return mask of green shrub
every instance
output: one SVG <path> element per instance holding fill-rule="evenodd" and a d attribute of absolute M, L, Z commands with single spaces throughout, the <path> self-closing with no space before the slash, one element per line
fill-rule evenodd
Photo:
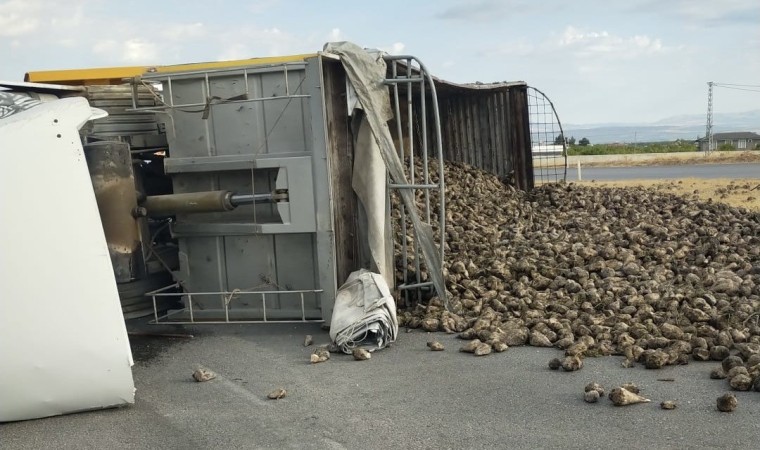
<path fill-rule="evenodd" d="M 679 140 L 678 141 L 635 144 L 599 144 L 584 146 L 572 146 L 568 148 L 568 155 L 594 155 L 617 154 L 661 153 L 688 152 L 693 152 L 699 150 L 693 141 Z"/>

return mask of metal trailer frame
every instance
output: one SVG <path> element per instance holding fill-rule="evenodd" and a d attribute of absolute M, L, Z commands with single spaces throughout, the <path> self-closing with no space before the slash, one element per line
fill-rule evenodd
<path fill-rule="evenodd" d="M 310 310 L 301 302 L 300 306 L 287 310 L 289 316 L 300 316 L 302 321 L 322 321 L 330 318 L 336 290 L 334 239 L 328 186 L 321 65 L 317 57 L 308 62 L 286 62 L 281 64 L 144 75 L 137 83 L 162 82 L 165 96 L 157 107 L 132 109 L 166 114 L 168 132 L 175 141 L 181 138 L 175 113 L 199 114 L 202 122 L 195 115 L 191 120 L 207 129 L 198 131 L 210 139 L 224 138 L 217 127 L 224 125 L 224 120 L 215 124 L 212 109 L 238 104 L 240 109 L 248 107 L 256 120 L 264 120 L 264 108 L 249 105 L 277 101 L 284 105 L 278 116 L 270 107 L 268 112 L 278 117 L 266 125 L 266 134 L 241 128 L 241 137 L 249 148 L 255 140 L 263 142 L 258 149 L 241 150 L 236 154 L 217 154 L 216 142 L 208 144 L 208 150 L 184 151 L 180 156 L 176 148 L 165 161 L 166 172 L 173 176 L 176 193 L 178 177 L 190 177 L 191 183 L 180 189 L 193 189 L 193 177 L 209 176 L 212 184 L 227 182 L 224 174 L 214 183 L 214 175 L 229 171 L 250 171 L 250 190 L 262 183 L 290 191 L 288 202 L 275 202 L 264 217 L 255 205 L 244 212 L 249 219 L 235 221 L 228 216 L 200 215 L 178 217 L 178 223 L 173 224 L 172 232 L 189 251 L 192 242 L 207 241 L 220 250 L 208 249 L 218 268 L 208 275 L 210 281 L 199 281 L 193 274 L 185 273 L 191 262 L 185 253 L 180 272 L 176 273 L 179 283 L 147 293 L 148 297 L 173 297 L 185 300 L 185 309 L 160 317 L 154 310 L 154 322 L 165 323 L 167 319 L 185 315 L 187 320 L 169 320 L 173 323 L 213 323 L 202 318 L 209 315 L 209 303 L 204 313 L 197 313 L 202 307 L 192 296 L 208 302 L 210 294 L 219 297 L 217 313 L 224 313 L 225 322 L 274 322 L 270 318 L 283 315 L 272 313 L 276 306 L 266 302 L 273 298 L 284 305 L 296 293 L 301 300 L 308 294 Z M 274 244 L 276 235 L 290 243 L 280 251 L 307 252 L 314 275 L 299 269 L 302 258 L 294 254 L 288 273 L 317 283 L 314 289 L 294 289 L 286 285 L 282 287 L 269 275 L 260 274 L 264 283 L 251 287 L 208 289 L 215 286 L 224 287 L 231 282 L 228 277 L 228 250 L 239 245 L 225 241 L 232 239 L 254 253 L 260 239 L 268 239 Z M 300 118 L 304 149 L 263 154 L 269 150 L 270 136 L 276 130 L 286 110 Z M 260 306 L 229 311 L 234 299 L 249 299 L 252 295 L 262 295 Z M 239 256 L 236 264 L 263 266 L 269 260 L 263 254 L 258 262 L 254 256 Z M 214 90 L 241 90 L 238 81 L 244 85 L 242 94 L 226 99 L 214 94 Z M 240 310 L 258 314 L 263 320 L 240 319 Z M 206 100 L 177 102 L 176 98 L 200 95 Z M 252 86 L 253 76 L 258 83 L 268 82 L 270 87 Z M 300 249 L 292 240 L 308 242 L 307 248 Z M 255 275 L 239 271 L 238 279 Z M 167 292 L 180 285 L 185 292 Z M 262 172 L 269 180 L 256 180 Z M 176 91 L 184 80 L 183 93 Z M 293 101 L 301 101 L 292 108 L 287 110 Z M 274 96 L 266 89 L 280 91 Z"/>
<path fill-rule="evenodd" d="M 190 324 L 195 323 L 244 323 L 305 322 L 330 320 L 333 298 L 337 290 L 335 263 L 335 239 L 331 211 L 320 213 L 307 206 L 284 216 L 292 218 L 301 211 L 313 215 L 316 227 L 290 224 L 255 224 L 240 224 L 205 231 L 189 225 L 175 225 L 172 232 L 177 236 L 202 236 L 210 231 L 240 234 L 303 232 L 316 232 L 316 243 L 320 257 L 317 263 L 320 272 L 318 289 L 283 289 L 271 290 L 243 289 L 170 292 L 175 289 L 186 289 L 185 283 L 180 282 L 147 293 L 155 305 L 162 298 L 181 298 L 185 300 L 185 308 L 162 315 L 155 309 L 152 323 Z M 326 148 L 332 143 L 326 142 L 326 95 L 322 59 L 325 54 L 301 63 L 291 62 L 273 65 L 166 74 L 146 75 L 135 84 L 164 79 L 164 95 L 169 100 L 154 108 L 140 108 L 136 104 L 134 110 L 165 112 L 173 110 L 202 114 L 205 120 L 210 114 L 213 105 L 258 102 L 287 99 L 309 99 L 311 123 L 303 123 L 314 134 L 315 147 Z M 386 56 L 385 60 L 390 63 L 392 75 L 384 81 L 393 88 L 392 102 L 396 116 L 396 128 L 401 144 L 398 150 L 402 160 L 408 159 L 410 179 L 408 184 L 387 183 L 389 208 L 391 191 L 403 189 L 419 190 L 424 200 L 423 220 L 432 225 L 431 190 L 436 189 L 440 194 L 436 213 L 441 258 L 444 253 L 445 225 L 445 209 L 442 144 L 437 100 L 433 78 L 421 62 L 413 56 Z M 268 155 L 245 154 L 233 157 L 219 157 L 167 158 L 167 173 L 194 172 L 204 170 L 236 170 L 279 166 L 281 161 L 267 165 Z M 410 291 L 416 290 L 420 294 L 434 284 L 421 276 L 421 251 L 415 235 L 412 242 L 402 242 L 403 277 L 405 282 L 397 287 L 408 297 Z M 249 98 L 248 75 L 264 72 L 280 72 L 285 80 L 286 92 L 282 96 Z M 233 71 L 241 72 L 245 83 L 245 95 L 227 99 L 211 96 L 210 75 Z M 174 80 L 201 75 L 207 95 L 205 102 L 174 103 Z M 199 310 L 196 298 L 217 296 L 224 319 L 206 319 L 208 311 Z M 319 81 L 306 86 L 307 93 L 292 92 L 287 81 L 290 70 L 303 69 L 306 79 Z M 300 310 L 277 311 L 266 302 L 271 298 L 295 297 L 300 300 Z M 308 317 L 303 297 L 313 294 L 324 313 L 321 320 Z M 237 299 L 260 297 L 260 307 L 230 310 Z M 311 164 L 323 164 L 319 171 L 329 180 L 329 158 L 313 155 Z M 321 185 L 323 205 L 332 205 L 327 183 L 318 183 L 315 179 L 313 186 Z M 400 88 L 406 87 L 406 122 L 402 123 Z M 439 177 L 437 182 L 432 182 L 429 164 L 437 160 Z M 434 123 L 431 131 L 427 113 L 428 94 L 432 100 Z M 291 162 L 310 156 L 305 154 L 282 154 Z M 421 146 L 415 155 L 415 118 Z M 405 237 L 408 212 L 400 205 Z M 419 177 L 414 169 L 415 160 L 422 160 L 422 173 Z M 415 117 L 413 106 L 416 99 L 423 113 Z M 409 260 L 414 260 L 414 277 L 410 280 Z M 240 316 L 241 310 L 259 316 L 255 318 Z M 277 127 L 279 116 L 272 127 Z M 291 202 L 295 198 L 291 190 Z M 409 150 L 406 155 L 405 142 Z M 429 156 L 434 152 L 435 159 Z M 308 221 L 302 214 L 301 219 Z"/>

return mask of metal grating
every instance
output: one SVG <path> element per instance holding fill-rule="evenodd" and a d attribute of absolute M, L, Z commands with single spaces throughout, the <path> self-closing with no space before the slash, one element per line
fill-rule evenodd
<path fill-rule="evenodd" d="M 170 285 L 144 294 L 152 299 L 153 307 L 153 318 L 150 324 L 186 324 L 277 323 L 324 322 L 321 318 L 313 318 L 306 306 L 305 294 L 320 294 L 325 292 L 321 289 L 305 290 L 240 290 L 212 292 L 172 292 L 182 287 L 179 283 Z M 219 302 L 219 310 L 223 311 L 223 318 L 219 318 L 215 312 L 211 315 L 198 305 L 197 298 L 216 297 Z M 259 297 L 261 308 L 256 311 L 260 319 L 252 318 L 251 309 L 247 307 L 240 309 L 235 309 L 235 303 L 239 303 L 241 298 Z M 186 306 L 181 309 L 169 311 L 165 314 L 160 314 L 160 300 L 164 298 L 181 299 Z M 280 304 L 279 296 L 289 297 L 287 310 Z M 274 307 L 267 304 L 267 300 L 278 304 Z"/>
<path fill-rule="evenodd" d="M 534 181 L 537 184 L 565 182 L 567 172 L 567 139 L 564 135 L 560 121 L 552 102 L 543 92 L 533 87 L 528 87 L 528 101 Z"/>

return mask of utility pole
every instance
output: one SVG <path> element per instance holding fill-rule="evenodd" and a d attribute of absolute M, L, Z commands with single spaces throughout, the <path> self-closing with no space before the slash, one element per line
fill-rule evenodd
<path fill-rule="evenodd" d="M 705 141 L 707 146 L 705 151 L 708 153 L 714 150 L 713 145 L 713 136 L 712 132 L 713 122 L 713 88 L 714 82 L 707 82 L 708 86 L 708 105 L 706 126 Z"/>

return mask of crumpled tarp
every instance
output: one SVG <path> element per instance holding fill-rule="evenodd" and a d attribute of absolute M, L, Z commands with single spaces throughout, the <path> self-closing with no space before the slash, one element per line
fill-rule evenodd
<path fill-rule="evenodd" d="M 395 341 L 398 334 L 398 324 L 395 302 L 383 277 L 365 269 L 361 269 L 350 274 L 345 284 L 340 287 L 336 296 L 330 329 L 330 337 L 341 351 L 348 354 L 356 347 L 363 347 L 370 351 L 380 350 Z"/>
<path fill-rule="evenodd" d="M 387 68 L 384 59 L 378 55 L 374 56 L 353 43 L 347 42 L 334 42 L 325 45 L 324 51 L 339 56 L 349 80 L 353 87 L 366 114 L 364 119 L 370 128 L 378 149 L 393 182 L 397 184 L 408 184 L 402 161 L 398 155 L 387 123 L 393 116 L 387 87 L 384 83 Z M 419 240 L 421 250 L 429 269 L 429 273 L 439 298 L 448 306 L 448 298 L 443 277 L 441 255 L 435 244 L 431 225 L 422 221 L 417 211 L 413 191 L 409 189 L 399 189 L 399 194 L 408 212 Z"/>

